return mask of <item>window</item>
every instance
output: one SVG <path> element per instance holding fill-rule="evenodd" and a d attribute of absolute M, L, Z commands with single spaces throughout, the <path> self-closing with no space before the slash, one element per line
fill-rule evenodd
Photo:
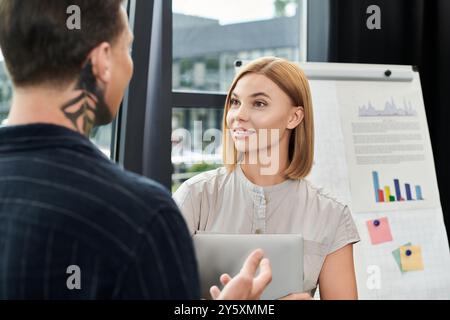
<path fill-rule="evenodd" d="M 90 137 L 91 141 L 108 157 L 111 158 L 113 157 L 112 150 L 113 133 L 113 129 L 116 126 L 112 123 L 108 125 L 100 127 L 95 127 L 92 131 Z"/>
<path fill-rule="evenodd" d="M 306 61 L 306 24 L 306 0 L 172 0 L 173 37 L 172 86 L 174 96 L 172 127 L 172 162 L 174 170 L 172 177 L 172 191 L 176 190 L 182 182 L 203 171 L 216 168 L 222 165 L 220 141 L 214 141 L 215 152 L 212 156 L 210 136 L 212 132 L 220 132 L 222 128 L 223 108 L 227 90 L 235 75 L 235 60 L 250 60 L 265 56 L 276 56 L 297 62 Z"/>
<path fill-rule="evenodd" d="M 186 180 L 201 172 L 215 169 L 222 166 L 222 143 L 221 145 L 222 136 L 221 132 L 222 128 L 223 108 L 173 108 L 173 121 L 172 125 L 173 129 L 172 138 L 172 161 L 174 169 L 172 180 L 173 181 L 172 188 L 173 192 Z"/>
<path fill-rule="evenodd" d="M 294 61 L 306 61 L 305 50 L 301 50 L 300 26 L 305 12 L 303 1 L 293 0 L 173 0 L 173 90 L 226 91 L 234 76 L 234 62 L 239 59 L 248 60 L 269 55 L 274 55 Z"/>

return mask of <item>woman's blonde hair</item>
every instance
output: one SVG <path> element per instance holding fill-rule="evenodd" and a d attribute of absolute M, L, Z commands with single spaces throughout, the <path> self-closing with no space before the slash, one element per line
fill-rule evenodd
<path fill-rule="evenodd" d="M 289 144 L 289 159 L 290 163 L 285 172 L 286 177 L 292 179 L 301 179 L 307 176 L 310 172 L 313 164 L 314 152 L 314 126 L 311 93 L 307 77 L 298 65 L 284 59 L 273 57 L 266 57 L 255 60 L 244 67 L 243 67 L 232 83 L 227 96 L 225 104 L 223 124 L 223 159 L 225 166 L 230 173 L 236 168 L 238 160 L 238 153 L 235 147 L 226 119 L 230 106 L 231 96 L 239 80 L 249 73 L 264 75 L 272 81 L 284 92 L 289 96 L 295 106 L 302 106 L 304 109 L 304 120 L 293 130 Z"/>

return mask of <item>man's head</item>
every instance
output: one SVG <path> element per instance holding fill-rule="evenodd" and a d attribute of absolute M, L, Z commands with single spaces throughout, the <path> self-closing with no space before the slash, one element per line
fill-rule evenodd
<path fill-rule="evenodd" d="M 46 87 L 64 90 L 69 86 L 76 85 L 77 90 L 86 90 L 93 95 L 93 102 L 104 102 L 105 110 L 96 110 L 95 124 L 100 125 L 110 122 L 116 114 L 126 88 L 132 76 L 133 66 L 130 54 L 132 35 L 129 29 L 126 13 L 121 6 L 123 0 L 0 0 L 0 44 L 10 76 L 16 89 L 25 89 L 35 87 Z M 71 17 L 69 8 L 74 5 L 80 9 L 80 29 L 69 30 L 68 21 Z"/>

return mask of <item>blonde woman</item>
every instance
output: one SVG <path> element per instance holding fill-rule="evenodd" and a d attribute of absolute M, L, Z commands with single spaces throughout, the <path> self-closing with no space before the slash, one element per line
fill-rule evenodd
<path fill-rule="evenodd" d="M 173 196 L 181 210 L 192 235 L 198 232 L 225 233 L 301 233 L 304 238 L 304 293 L 293 293 L 285 299 L 310 299 L 319 285 L 321 299 L 357 299 L 357 293 L 353 257 L 353 244 L 359 241 L 359 236 L 348 207 L 325 194 L 305 180 L 313 165 L 314 148 L 314 130 L 311 94 L 307 78 L 303 72 L 296 64 L 274 57 L 266 57 L 254 61 L 242 69 L 233 82 L 227 96 L 225 107 L 223 139 L 224 149 L 224 167 L 197 175 L 184 183 Z M 222 282 L 226 283 L 230 277 L 224 276 Z"/>

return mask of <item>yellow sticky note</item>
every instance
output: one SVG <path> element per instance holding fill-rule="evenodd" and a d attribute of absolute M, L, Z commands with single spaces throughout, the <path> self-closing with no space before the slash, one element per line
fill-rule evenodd
<path fill-rule="evenodd" d="M 421 246 L 404 246 L 400 247 L 400 255 L 402 270 L 405 271 L 410 271 L 423 270 L 424 268 L 421 250 Z"/>

